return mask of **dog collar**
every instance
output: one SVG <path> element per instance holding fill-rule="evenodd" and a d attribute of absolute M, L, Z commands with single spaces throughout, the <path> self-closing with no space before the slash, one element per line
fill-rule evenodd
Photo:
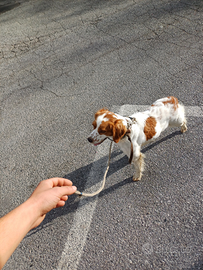
<path fill-rule="evenodd" d="M 132 125 L 136 123 L 137 123 L 137 121 L 135 117 L 132 117 L 128 116 L 128 117 L 131 121 L 132 122 L 127 121 L 127 123 L 129 126 L 130 129 Z"/>

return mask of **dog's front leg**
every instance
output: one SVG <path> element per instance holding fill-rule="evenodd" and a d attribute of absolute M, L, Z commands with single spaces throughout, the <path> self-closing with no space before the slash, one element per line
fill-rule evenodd
<path fill-rule="evenodd" d="M 133 149 L 133 158 L 132 163 L 134 164 L 136 172 L 135 170 L 135 172 L 133 176 L 133 181 L 137 181 L 141 180 L 142 174 L 144 170 L 144 153 L 143 155 L 140 151 L 140 147 L 138 146 L 134 146 L 134 145 L 132 146 L 136 149 Z"/>

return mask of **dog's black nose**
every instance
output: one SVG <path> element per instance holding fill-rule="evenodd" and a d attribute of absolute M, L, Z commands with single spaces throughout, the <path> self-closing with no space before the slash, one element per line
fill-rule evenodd
<path fill-rule="evenodd" d="M 93 141 L 94 140 L 90 137 L 88 137 L 88 140 L 91 144 Z"/>

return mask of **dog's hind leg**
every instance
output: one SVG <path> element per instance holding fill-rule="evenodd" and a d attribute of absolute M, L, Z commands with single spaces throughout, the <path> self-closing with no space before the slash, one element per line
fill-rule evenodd
<path fill-rule="evenodd" d="M 181 132 L 183 133 L 187 131 L 187 127 L 186 125 L 187 121 L 185 115 L 185 109 L 183 105 L 182 104 L 178 104 L 178 108 L 173 112 L 170 118 L 169 126 L 174 127 L 179 127 L 181 128 Z"/>
<path fill-rule="evenodd" d="M 133 176 L 133 181 L 137 181 L 141 180 L 142 174 L 144 170 L 144 154 L 142 154 L 141 151 L 139 157 L 134 159 L 133 162 L 133 163 L 135 167 L 136 172 L 135 173 Z"/>
<path fill-rule="evenodd" d="M 178 121 L 180 124 L 182 134 L 183 133 L 187 131 L 186 121 L 187 123 L 187 121 L 185 117 L 185 109 L 183 105 L 179 104 L 178 105 Z"/>

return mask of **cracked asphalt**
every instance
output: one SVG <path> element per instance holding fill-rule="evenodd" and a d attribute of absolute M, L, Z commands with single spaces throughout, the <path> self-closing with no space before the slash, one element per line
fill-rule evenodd
<path fill-rule="evenodd" d="M 90 0 L 49 1 L 3 0 L 0 4 L 0 145 L 0 217 L 27 199 L 41 180 L 56 176 L 70 178 L 80 191 L 88 187 L 90 175 L 94 175 L 96 185 L 102 179 L 107 160 L 108 150 L 104 156 L 99 157 L 100 149 L 89 145 L 86 138 L 92 129 L 93 114 L 100 108 L 105 107 L 110 109 L 127 104 L 136 105 L 149 105 L 157 99 L 173 94 L 186 106 L 203 109 L 202 85 L 203 15 L 203 0 L 116 0 L 112 1 Z M 110 167 L 105 188 L 98 197 L 91 199 L 81 199 L 74 195 L 70 197 L 65 207 L 51 211 L 41 225 L 26 236 L 5 266 L 4 270 L 19 269 L 75 269 L 133 269 L 143 270 L 148 269 L 185 269 L 190 270 L 203 269 L 203 214 L 202 115 L 198 116 L 191 114 L 188 118 L 188 131 L 182 135 L 175 129 L 164 132 L 158 141 L 142 149 L 146 156 L 146 167 L 142 181 L 134 183 L 132 179 L 133 169 L 127 160 L 115 145 L 113 150 Z M 83 238 L 83 244 L 77 243 L 77 256 L 67 250 L 67 245 L 74 251 L 74 241 L 68 242 L 76 225 L 76 217 L 80 210 L 86 219 L 77 234 L 78 239 Z"/>

